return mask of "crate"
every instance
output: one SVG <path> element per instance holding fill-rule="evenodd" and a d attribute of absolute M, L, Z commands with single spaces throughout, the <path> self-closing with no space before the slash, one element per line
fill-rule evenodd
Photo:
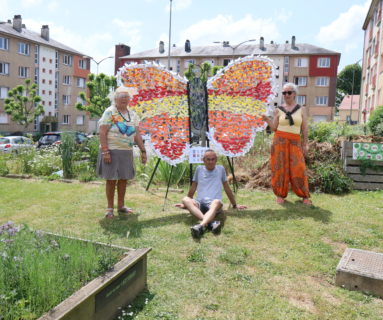
<path fill-rule="evenodd" d="M 382 168 L 381 170 L 377 170 L 367 169 L 363 175 L 360 168 L 362 162 L 353 159 L 353 142 L 343 141 L 341 151 L 341 156 L 343 163 L 343 167 L 348 176 L 354 181 L 354 189 L 359 190 L 383 190 L 383 161 L 374 161 L 374 164 Z"/>
<path fill-rule="evenodd" d="M 344 253 L 336 269 L 336 279 L 335 281 L 336 285 L 349 290 L 360 291 L 378 296 L 383 298 L 383 254 L 359 249 L 347 248 Z"/>

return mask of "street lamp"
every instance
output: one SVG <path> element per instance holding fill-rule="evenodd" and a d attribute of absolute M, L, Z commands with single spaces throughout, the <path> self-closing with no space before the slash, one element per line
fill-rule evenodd
<path fill-rule="evenodd" d="M 171 43 L 171 27 L 172 11 L 172 0 L 170 0 L 170 6 L 169 23 L 169 33 L 168 50 L 168 70 L 170 70 L 170 59 Z"/>
<path fill-rule="evenodd" d="M 87 58 L 92 60 L 95 64 L 96 62 L 97 68 L 97 76 L 99 72 L 99 64 L 105 60 L 107 59 L 114 58 L 114 56 L 109 56 L 104 58 L 99 61 L 97 61 L 93 58 L 88 56 L 83 56 L 83 58 Z"/>
<path fill-rule="evenodd" d="M 353 74 L 352 83 L 351 94 L 351 98 L 350 115 L 350 124 L 352 124 L 352 114 L 353 98 L 354 89 L 355 75 L 355 69 L 356 65 L 363 59 L 359 59 L 358 61 L 354 63 Z M 359 121 L 359 107 L 358 110 L 358 117 L 357 121 Z M 359 102 L 360 104 L 360 99 Z"/>
<path fill-rule="evenodd" d="M 257 40 L 255 39 L 248 39 L 250 40 L 246 40 L 234 46 L 230 45 L 229 41 L 215 41 L 212 43 L 222 43 L 223 47 L 230 47 L 232 50 L 232 61 L 234 58 L 235 50 L 241 45 L 248 42 L 253 42 Z"/>

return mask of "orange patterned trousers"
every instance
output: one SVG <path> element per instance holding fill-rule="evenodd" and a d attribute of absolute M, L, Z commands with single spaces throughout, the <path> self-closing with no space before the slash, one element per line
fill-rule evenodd
<path fill-rule="evenodd" d="M 308 183 L 308 179 L 306 173 L 306 168 L 305 161 L 301 145 L 300 135 L 281 131 L 276 131 L 271 149 L 271 160 L 270 160 L 272 176 L 272 187 L 275 195 L 279 197 L 286 198 L 289 190 L 289 184 L 294 192 L 296 195 L 302 198 L 310 198 Z"/>

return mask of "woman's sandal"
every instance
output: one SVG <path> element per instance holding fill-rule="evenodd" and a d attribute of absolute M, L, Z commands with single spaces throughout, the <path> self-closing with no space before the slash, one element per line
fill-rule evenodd
<path fill-rule="evenodd" d="M 278 204 L 284 204 L 285 201 L 284 198 L 280 197 L 277 197 L 276 202 Z"/>
<path fill-rule="evenodd" d="M 118 214 L 121 216 L 127 216 L 134 213 L 133 209 L 125 207 L 122 207 L 118 209 Z"/>
<path fill-rule="evenodd" d="M 307 198 L 306 198 L 302 200 L 302 203 L 308 206 L 312 206 L 313 205 L 311 200 Z"/>
<path fill-rule="evenodd" d="M 105 218 L 108 219 L 112 219 L 114 218 L 113 209 L 114 208 L 108 208 L 106 209 Z"/>

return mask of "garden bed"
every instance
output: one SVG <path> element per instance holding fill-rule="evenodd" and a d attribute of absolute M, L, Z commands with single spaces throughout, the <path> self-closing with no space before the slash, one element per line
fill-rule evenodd
<path fill-rule="evenodd" d="M 141 249 L 135 250 L 123 247 L 94 242 L 42 232 L 34 232 L 26 227 L 20 228 L 9 222 L 0 227 L 0 286 L 1 290 L 0 303 L 0 318 L 5 320 L 22 319 L 38 319 L 43 320 L 63 319 L 67 320 L 72 319 L 90 320 L 101 319 L 106 320 L 115 318 L 123 307 L 132 301 L 138 293 L 146 287 L 146 256 L 150 249 Z"/>

